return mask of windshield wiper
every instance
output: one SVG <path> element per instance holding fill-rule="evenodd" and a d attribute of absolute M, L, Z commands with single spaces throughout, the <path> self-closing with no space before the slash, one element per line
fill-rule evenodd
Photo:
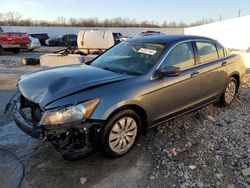
<path fill-rule="evenodd" d="M 127 74 L 127 73 L 120 70 L 118 70 L 113 68 L 107 67 L 105 67 L 102 69 L 114 72 L 123 74 Z"/>

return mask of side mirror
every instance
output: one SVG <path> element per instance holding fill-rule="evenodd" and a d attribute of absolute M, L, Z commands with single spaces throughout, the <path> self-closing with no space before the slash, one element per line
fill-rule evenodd
<path fill-rule="evenodd" d="M 159 77 L 172 77 L 177 76 L 179 75 L 181 71 L 179 67 L 171 66 L 164 66 L 160 67 L 156 72 L 156 75 Z"/>

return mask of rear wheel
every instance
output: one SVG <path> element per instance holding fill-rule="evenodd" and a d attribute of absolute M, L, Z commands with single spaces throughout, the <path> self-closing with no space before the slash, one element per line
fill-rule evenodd
<path fill-rule="evenodd" d="M 132 110 L 124 110 L 114 115 L 108 122 L 103 131 L 101 135 L 101 141 L 100 145 L 103 152 L 111 157 L 115 158 L 120 157 L 124 155 L 129 152 L 134 145 L 140 133 L 141 124 L 141 120 L 139 116 Z"/>
<path fill-rule="evenodd" d="M 0 45 L 0 55 L 2 55 L 4 51 L 3 47 Z"/>
<path fill-rule="evenodd" d="M 220 104 L 223 106 L 227 106 L 231 104 L 235 97 L 237 93 L 238 83 L 236 79 L 232 77 L 231 77 L 228 82 L 226 88 L 223 93 L 220 100 Z"/>
<path fill-rule="evenodd" d="M 20 52 L 20 48 L 15 48 L 11 51 L 15 54 L 21 53 Z"/>

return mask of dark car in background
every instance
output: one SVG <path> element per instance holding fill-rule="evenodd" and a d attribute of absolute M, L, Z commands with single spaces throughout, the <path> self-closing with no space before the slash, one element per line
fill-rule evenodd
<path fill-rule="evenodd" d="M 41 45 L 45 45 L 45 42 L 48 38 L 49 40 L 49 37 L 47 33 L 33 33 L 35 34 L 30 34 L 28 35 L 34 38 L 38 38 L 40 42 Z"/>
<path fill-rule="evenodd" d="M 45 41 L 45 45 L 50 46 L 63 46 L 63 41 L 61 37 L 54 37 L 50 38 Z"/>
<path fill-rule="evenodd" d="M 120 38 L 123 36 L 121 33 L 113 33 L 113 37 L 114 37 L 115 44 L 117 44 L 121 42 Z"/>
<path fill-rule="evenodd" d="M 152 31 L 148 30 L 150 31 L 145 31 L 137 35 L 136 37 L 146 36 L 151 35 L 157 35 L 162 33 L 159 31 Z"/>
<path fill-rule="evenodd" d="M 229 105 L 236 96 L 241 80 L 245 73 L 245 68 L 240 56 L 231 54 L 218 42 L 209 38 L 194 36 L 158 34 L 133 38 L 116 45 L 102 54 L 91 62 L 81 65 L 72 65 L 40 70 L 22 76 L 18 84 L 20 95 L 14 109 L 14 118 L 16 123 L 21 129 L 34 137 L 52 142 L 65 159 L 73 159 L 87 155 L 96 148 L 112 157 L 119 157 L 129 152 L 134 145 L 140 134 L 145 134 L 146 130 L 178 116 L 192 111 L 209 104 L 218 103 L 223 106 Z"/>
<path fill-rule="evenodd" d="M 77 47 L 77 35 L 73 34 L 66 34 L 68 35 L 64 35 L 62 36 L 63 46 L 70 47 Z"/>
<path fill-rule="evenodd" d="M 77 47 L 77 35 L 73 34 L 68 34 L 66 35 L 61 36 L 63 37 L 58 37 L 50 38 L 45 41 L 45 44 L 48 46 L 58 46 L 73 47 Z"/>

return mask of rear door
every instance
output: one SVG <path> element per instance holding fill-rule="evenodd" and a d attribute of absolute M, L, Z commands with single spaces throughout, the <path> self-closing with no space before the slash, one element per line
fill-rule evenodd
<path fill-rule="evenodd" d="M 195 42 L 196 46 L 196 49 L 198 61 L 199 65 L 198 64 L 199 70 L 199 74 L 198 76 L 201 82 L 201 100 L 209 102 L 209 100 L 212 100 L 219 96 L 222 92 L 223 91 L 226 84 L 227 74 L 226 65 L 227 63 L 225 59 L 224 49 L 218 44 L 214 42 L 206 41 L 197 41 Z"/>

